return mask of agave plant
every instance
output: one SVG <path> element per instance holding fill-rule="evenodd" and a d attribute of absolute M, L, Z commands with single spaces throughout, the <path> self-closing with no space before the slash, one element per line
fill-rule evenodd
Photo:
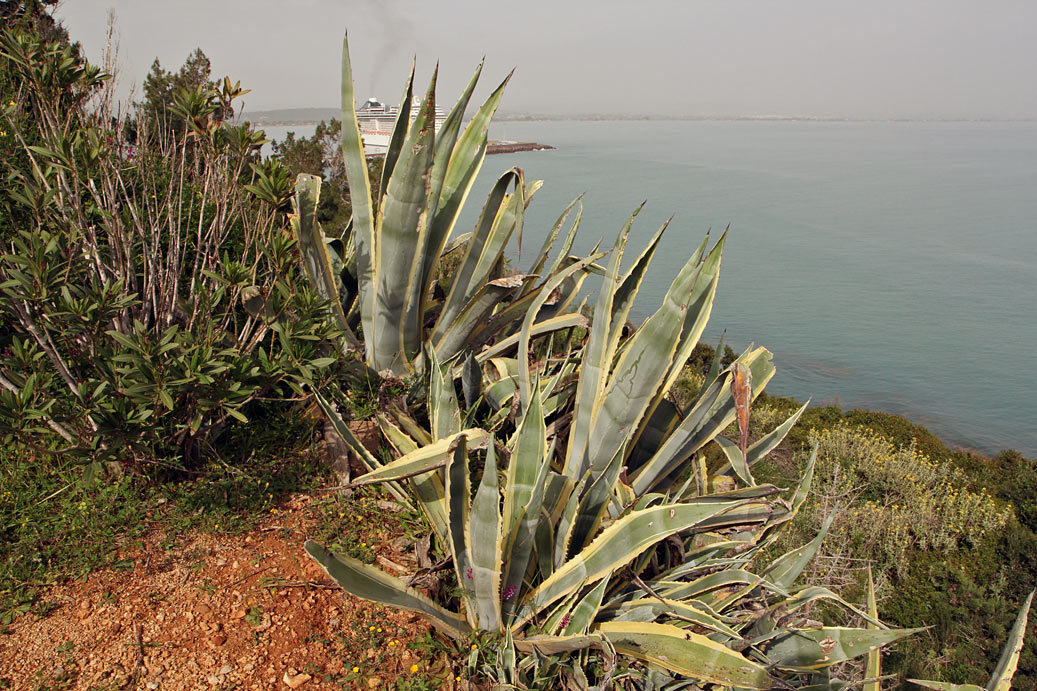
<path fill-rule="evenodd" d="M 347 334 L 348 345 L 362 350 L 368 367 L 398 375 L 421 369 L 426 343 L 442 361 L 511 332 L 552 276 L 573 263 L 569 253 L 579 222 L 579 212 L 559 255 L 546 271 L 548 257 L 567 215 L 561 217 L 527 273 L 504 276 L 504 251 L 513 236 L 520 242 L 525 209 L 541 182 L 527 183 L 520 168 L 508 171 L 494 184 L 473 232 L 451 239 L 458 217 L 486 155 L 488 126 L 510 76 L 493 91 L 462 132 L 461 123 L 482 69 L 481 64 L 438 131 L 435 127 L 436 73 L 419 107 L 414 105 L 413 70 L 407 83 L 374 198 L 366 156 L 356 114 L 348 39 L 343 44 L 342 99 L 342 151 L 352 202 L 352 218 L 340 240 L 327 237 L 315 221 L 321 178 L 300 174 L 296 184 L 294 225 L 308 278 L 323 297 L 331 301 L 332 312 Z M 441 257 L 448 248 L 465 253 L 444 294 L 438 295 L 435 280 Z M 572 301 L 589 269 L 584 265 L 553 297 L 557 317 Z M 583 318 L 573 313 L 540 328 L 579 324 Z"/>
<path fill-rule="evenodd" d="M 309 541 L 305 549 L 344 589 L 359 597 L 420 612 L 449 636 L 493 635 L 498 655 L 474 671 L 509 685 L 557 688 L 559 676 L 578 689 L 624 679 L 642 689 L 689 682 L 763 690 L 801 678 L 820 685 L 829 667 L 913 632 L 892 630 L 824 588 L 795 586 L 798 577 L 818 549 L 825 534 L 759 569 L 752 566 L 804 503 L 812 481 L 813 459 L 790 499 L 772 485 L 755 483 L 751 466 L 778 445 L 802 411 L 750 446 L 746 433 L 750 403 L 775 372 L 768 351 L 751 347 L 723 371 L 717 359 L 696 401 L 682 412 L 665 397 L 703 330 L 712 308 L 724 241 L 701 244 L 677 276 L 661 307 L 627 338 L 622 330 L 665 225 L 625 274 L 619 271 L 633 215 L 612 249 L 586 342 L 577 356 L 534 358 L 535 325 L 551 291 L 600 257 L 596 253 L 556 273 L 531 302 L 519 333 L 484 349 L 473 360 L 491 363 L 498 376 L 485 390 L 502 410 L 518 411 L 513 432 L 496 438 L 506 425 L 490 430 L 464 429 L 451 367 L 430 356 L 427 430 L 399 415 L 381 420 L 387 436 L 402 456 L 358 480 L 357 484 L 387 482 L 412 494 L 427 516 L 441 548 L 451 558 L 458 599 L 434 601 L 408 583 Z M 799 615 L 803 607 L 822 598 L 842 604 L 876 629 L 828 628 Z M 707 465 L 704 449 L 712 441 L 720 447 L 720 460 Z M 739 441 L 729 441 L 719 433 L 737 420 Z"/>

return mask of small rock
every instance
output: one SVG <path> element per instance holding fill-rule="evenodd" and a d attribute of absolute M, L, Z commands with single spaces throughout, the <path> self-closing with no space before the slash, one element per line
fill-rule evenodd
<path fill-rule="evenodd" d="M 231 566 L 235 570 L 239 568 L 239 562 L 236 560 L 235 559 Z"/>
<path fill-rule="evenodd" d="M 216 566 L 225 566 L 228 564 L 228 560 L 224 558 L 219 558 L 215 561 Z"/>
<path fill-rule="evenodd" d="M 212 611 L 211 607 L 204 603 L 200 603 L 195 607 L 196 612 L 201 616 L 205 616 L 210 615 Z"/>
<path fill-rule="evenodd" d="M 262 617 L 261 623 L 257 626 L 255 628 L 256 631 L 264 631 L 268 629 L 272 626 L 272 618 L 270 613 L 264 613 Z"/>
<path fill-rule="evenodd" d="M 222 646 L 227 640 L 225 635 L 221 634 L 215 634 L 208 639 L 215 646 Z"/>
<path fill-rule="evenodd" d="M 163 666 L 159 664 L 148 665 L 149 672 L 154 676 L 159 676 L 166 670 Z"/>
<path fill-rule="evenodd" d="M 207 680 L 210 686 L 217 686 L 221 683 L 219 677 L 216 675 L 208 675 Z"/>
<path fill-rule="evenodd" d="M 367 679 L 367 686 L 372 689 L 377 688 L 381 684 L 382 680 L 377 677 L 372 677 Z"/>
<path fill-rule="evenodd" d="M 65 680 L 67 676 L 67 672 L 63 666 L 59 665 L 53 669 L 53 676 L 54 680 L 59 682 Z"/>
<path fill-rule="evenodd" d="M 160 623 L 164 622 L 165 620 L 165 614 L 161 613 L 160 613 L 156 616 L 156 620 Z"/>
<path fill-rule="evenodd" d="M 301 673 L 296 673 L 295 669 L 290 668 L 283 675 L 282 680 L 286 685 L 293 689 L 297 688 L 304 684 L 312 678 L 309 674 Z"/>
<path fill-rule="evenodd" d="M 225 664 L 220 668 L 219 673 L 221 675 L 226 675 L 231 673 L 235 668 L 233 664 Z"/>
<path fill-rule="evenodd" d="M 242 670 L 245 672 L 250 672 L 254 670 L 255 666 L 253 663 L 250 662 L 243 665 Z"/>
<path fill-rule="evenodd" d="M 150 681 L 146 683 L 146 688 L 151 691 L 153 691 L 160 688 L 158 683 L 153 681 Z"/>
<path fill-rule="evenodd" d="M 241 619 L 245 617 L 247 612 L 244 608 L 239 607 L 232 609 L 230 616 L 231 619 Z"/>

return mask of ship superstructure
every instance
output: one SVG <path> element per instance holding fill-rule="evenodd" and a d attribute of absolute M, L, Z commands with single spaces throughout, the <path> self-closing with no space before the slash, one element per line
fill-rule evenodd
<path fill-rule="evenodd" d="M 369 155 L 381 155 L 386 153 L 394 126 L 399 113 L 399 108 L 382 103 L 375 98 L 370 98 L 356 110 L 357 119 L 364 144 L 365 152 Z M 435 129 L 437 133 L 445 120 L 445 115 L 441 108 L 435 107 Z M 411 121 L 415 119 L 422 106 L 419 102 L 411 108 Z"/>

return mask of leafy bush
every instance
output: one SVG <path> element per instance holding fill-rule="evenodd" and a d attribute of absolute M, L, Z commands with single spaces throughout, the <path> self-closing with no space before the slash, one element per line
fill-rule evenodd
<path fill-rule="evenodd" d="M 19 143 L 19 155 L 1 162 L 7 181 L 2 215 L 7 247 L 0 260 L 0 425 L 0 433 L 44 453 L 70 454 L 88 460 L 91 474 L 105 461 L 179 466 L 197 459 L 230 424 L 246 422 L 245 409 L 258 398 L 283 397 L 295 380 L 308 380 L 332 362 L 339 333 L 325 321 L 325 305 L 296 280 L 295 241 L 284 232 L 285 214 L 248 191 L 263 134 L 223 120 L 242 89 L 226 80 L 219 90 L 209 83 L 173 93 L 169 117 L 183 126 L 173 130 L 151 125 L 142 111 L 131 144 L 131 127 L 110 117 L 103 87 L 107 77 L 79 55 L 78 48 L 12 28 L 0 37 L 0 57 L 6 84 L 4 126 Z"/>

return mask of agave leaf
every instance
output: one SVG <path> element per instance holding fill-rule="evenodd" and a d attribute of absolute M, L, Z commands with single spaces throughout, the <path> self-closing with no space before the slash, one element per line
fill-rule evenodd
<path fill-rule="evenodd" d="M 431 222 L 431 236 L 435 238 L 445 238 L 449 237 L 462 207 L 474 183 L 485 156 L 489 123 L 501 100 L 504 89 L 511 77 L 510 73 L 485 101 L 453 147 L 442 183 L 438 203 L 435 208 L 435 215 Z"/>
<path fill-rule="evenodd" d="M 467 549 L 472 565 L 471 579 L 466 572 L 461 586 L 467 590 L 471 589 L 475 605 L 476 617 L 480 630 L 499 631 L 501 620 L 501 608 L 500 591 L 503 536 L 500 515 L 500 500 L 497 473 L 496 455 L 492 441 L 487 449 L 485 463 L 480 484 L 473 502 L 471 515 L 466 535 Z"/>
<path fill-rule="evenodd" d="M 466 409 L 471 410 L 476 406 L 482 394 L 483 390 L 482 370 L 473 354 L 470 350 L 466 355 L 462 368 L 462 390 Z"/>
<path fill-rule="evenodd" d="M 776 636 L 764 645 L 764 654 L 777 667 L 793 671 L 808 671 L 824 668 L 862 655 L 874 648 L 886 645 L 924 629 L 892 629 L 876 630 L 835 627 L 825 627 L 817 629 L 790 629 Z"/>
<path fill-rule="evenodd" d="M 434 140 L 433 114 L 436 77 L 434 73 L 421 110 L 412 126 L 383 196 L 375 228 L 378 241 L 377 269 L 379 281 L 376 285 L 377 295 L 374 306 L 374 332 L 363 332 L 371 354 L 372 366 L 378 370 L 390 369 L 396 374 L 410 369 L 410 360 L 419 353 L 421 340 L 419 271 L 427 237 L 428 172 L 432 163 Z"/>
<path fill-rule="evenodd" d="M 394 404 L 390 403 L 387 407 L 389 413 L 404 432 L 421 445 L 431 444 L 434 440 L 429 432 L 422 427 L 410 414 L 402 410 Z"/>
<path fill-rule="evenodd" d="M 389 442 L 398 455 L 403 455 L 415 451 L 419 448 L 419 444 L 396 425 L 395 423 L 382 413 L 377 413 L 375 419 L 382 434 Z"/>
<path fill-rule="evenodd" d="M 719 474 L 724 474 L 726 470 L 732 470 L 744 484 L 752 486 L 756 484 L 746 460 L 739 445 L 723 436 L 717 436 L 714 440 L 724 453 L 727 459 L 727 464 L 716 472 Z"/>
<path fill-rule="evenodd" d="M 557 525 L 555 539 L 554 566 L 555 570 L 564 562 L 568 555 L 569 549 L 569 539 L 572 534 L 572 526 L 576 518 L 584 488 L 589 480 L 589 469 L 575 486 L 569 495 L 561 514 L 556 523 Z"/>
<path fill-rule="evenodd" d="M 716 259 L 702 263 L 688 262 L 681 270 L 668 291 L 660 307 L 629 340 L 617 359 L 612 376 L 604 393 L 604 400 L 597 409 L 588 443 L 587 461 L 593 466 L 603 466 L 630 439 L 654 406 L 657 394 L 665 391 L 664 385 L 678 350 L 687 336 L 685 323 L 694 307 L 699 311 L 693 328 L 703 327 L 715 289 L 716 271 L 722 246 L 719 242 L 710 256 Z M 707 272 L 711 272 L 709 281 L 702 280 Z M 635 493 L 644 493 L 635 485 Z"/>
<path fill-rule="evenodd" d="M 348 185 L 352 193 L 353 245 L 355 249 L 357 280 L 363 333 L 367 339 L 375 332 L 373 327 L 377 279 L 378 251 L 374 214 L 371 204 L 371 190 L 368 169 L 355 108 L 354 86 L 348 44 L 348 34 L 343 40 L 341 101 L 342 105 L 341 146 Z"/>
<path fill-rule="evenodd" d="M 403 582 L 377 569 L 351 557 L 333 554 L 317 542 L 310 540 L 305 543 L 305 550 L 343 589 L 355 596 L 392 607 L 405 609 L 423 614 L 438 628 L 453 638 L 460 638 L 472 630 L 460 616 L 439 606 L 419 591 L 409 587 Z"/>
<path fill-rule="evenodd" d="M 395 166 L 409 133 L 411 122 L 411 113 L 413 98 L 413 87 L 416 65 L 416 61 L 412 61 L 412 65 L 387 149 L 386 153 L 383 159 L 383 166 L 379 189 L 380 195 L 384 197 Z"/>
<path fill-rule="evenodd" d="M 683 464 L 689 458 L 735 419 L 736 410 L 728 384 L 729 374 L 701 393 L 692 409 L 655 455 L 634 476 L 631 484 L 638 495 L 649 491 Z M 741 360 L 751 371 L 752 380 L 757 383 L 754 393 L 758 394 L 774 373 L 770 352 L 763 348 L 758 348 L 743 355 Z"/>
<path fill-rule="evenodd" d="M 490 405 L 496 409 L 503 409 L 511 398 L 518 390 L 517 376 L 510 376 L 495 382 L 486 388 L 485 396 Z"/>
<path fill-rule="evenodd" d="M 721 335 L 718 341 L 710 368 L 705 377 L 702 387 L 703 391 L 709 388 L 718 377 L 722 368 L 722 364 L 724 348 L 724 339 L 726 335 L 726 330 Z"/>
<path fill-rule="evenodd" d="M 529 270 L 529 274 L 539 275 L 543 269 L 549 256 L 550 251 L 554 244 L 566 219 L 576 205 L 581 202 L 582 194 L 572 201 L 560 215 L 545 239 L 538 254 L 535 258 Z"/>
<path fill-rule="evenodd" d="M 594 534 L 603 516 L 615 489 L 622 466 L 622 450 L 613 459 L 589 485 L 579 503 L 579 507 L 570 532 L 565 538 L 569 553 L 582 549 Z"/>
<path fill-rule="evenodd" d="M 703 576 L 693 581 L 655 582 L 651 585 L 654 591 L 666 599 L 683 600 L 700 597 L 704 594 L 723 589 L 727 590 L 739 586 L 757 587 L 762 585 L 768 589 L 776 591 L 782 594 L 786 594 L 782 589 L 767 583 L 763 577 L 741 569 L 730 568 Z"/>
<path fill-rule="evenodd" d="M 488 271 L 478 276 L 476 270 L 483 255 L 488 252 L 493 255 L 492 261 L 486 260 L 492 265 L 498 258 L 497 249 L 503 249 L 512 230 L 514 218 L 513 214 L 508 216 L 507 210 L 513 204 L 507 190 L 513 186 L 519 191 L 523 183 L 522 170 L 512 169 L 500 176 L 491 190 L 481 212 L 474 232 L 468 242 L 464 258 L 452 277 L 451 285 L 432 333 L 433 343 L 440 342 L 450 326 L 478 288 L 487 282 Z M 506 215 L 511 219 L 512 225 L 507 226 Z"/>
<path fill-rule="evenodd" d="M 530 387 L 530 370 L 525 364 L 530 361 L 530 350 L 529 346 L 532 335 L 532 328 L 537 319 L 540 309 L 553 290 L 567 278 L 578 271 L 582 270 L 605 254 L 596 252 L 552 276 L 543 288 L 537 295 L 523 321 L 520 333 L 518 348 L 518 360 L 523 363 L 518 372 L 519 380 L 520 401 L 524 409 L 529 405 Z M 566 472 L 571 477 L 575 476 Z"/>
<path fill-rule="evenodd" d="M 608 525 L 586 548 L 564 563 L 527 596 L 526 603 L 531 611 L 524 612 L 524 621 L 583 583 L 593 583 L 626 564 L 647 548 L 666 536 L 692 527 L 706 519 L 738 505 L 730 502 L 703 503 L 691 505 L 664 505 L 631 513 Z"/>
<path fill-rule="evenodd" d="M 565 652 L 572 652 L 594 647 L 600 647 L 602 643 L 601 637 L 596 635 L 584 635 L 553 636 L 543 635 L 515 639 L 514 644 L 517 650 L 525 652 L 536 652 L 542 655 L 554 655 Z"/>
<path fill-rule="evenodd" d="M 690 357 L 707 323 L 710 316 L 718 282 L 721 258 L 726 238 L 726 231 L 709 253 L 703 258 L 709 239 L 708 234 L 693 255 L 690 261 L 697 265 L 694 280 L 689 290 L 678 342 L 664 381 L 649 406 L 647 413 L 648 417 L 680 376 L 687 361 Z"/>
<path fill-rule="evenodd" d="M 627 602 L 611 610 L 621 614 L 635 609 L 645 609 L 652 614 L 648 621 L 653 621 L 660 616 L 669 616 L 687 621 L 723 634 L 734 640 L 739 640 L 741 635 L 727 624 L 706 604 L 693 600 L 685 601 L 665 598 L 646 597 Z"/>
<path fill-rule="evenodd" d="M 428 407 L 432 434 L 437 439 L 442 439 L 458 433 L 461 426 L 461 414 L 455 391 L 453 379 L 440 367 L 440 362 L 434 349 L 429 346 L 428 351 L 430 382 L 428 397 Z"/>
<path fill-rule="evenodd" d="M 541 630 L 552 635 L 559 635 L 562 628 L 562 623 L 575 605 L 581 599 L 580 595 L 583 587 L 577 589 L 568 597 L 561 600 L 544 620 L 542 625 Z"/>
<path fill-rule="evenodd" d="M 470 428 L 418 449 L 357 479 L 351 486 L 358 486 L 407 478 L 423 474 L 443 467 L 453 452 L 453 447 L 463 436 L 469 449 L 485 448 L 491 441 L 490 434 L 479 428 Z"/>
<path fill-rule="evenodd" d="M 777 685 L 765 668 L 731 649 L 700 634 L 671 625 L 634 622 L 603 622 L 594 630 L 606 637 L 618 652 L 661 666 L 673 672 L 718 685 L 738 687 L 746 689 L 768 689 Z"/>
<path fill-rule="evenodd" d="M 443 479 L 436 474 L 413 475 L 410 479 L 414 495 L 418 500 L 440 544 L 448 543 L 448 527 L 445 489 Z M 416 442 L 383 414 L 379 413 L 375 417 L 382 433 L 400 456 L 415 452 L 420 448 Z"/>
<path fill-rule="evenodd" d="M 574 415 L 568 442 L 564 472 L 570 477 L 580 477 L 587 468 L 586 456 L 592 425 L 606 387 L 612 359 L 608 350 L 611 318 L 615 293 L 619 285 L 621 263 L 627 240 L 634 220 L 642 208 L 643 203 L 631 215 L 622 228 L 614 244 L 607 272 L 600 289 L 587 343 L 584 350 L 574 403 Z"/>
<path fill-rule="evenodd" d="M 626 465 L 627 476 L 631 476 L 647 462 L 659 449 L 682 419 L 680 412 L 675 404 L 663 398 L 646 420 L 632 450 L 628 455 Z M 679 492 L 673 496 L 680 496 Z"/>
<path fill-rule="evenodd" d="M 514 289 L 496 283 L 490 282 L 479 288 L 452 322 L 447 326 L 442 335 L 435 343 L 435 348 L 441 359 L 446 360 L 452 359 L 471 343 L 473 333 L 485 325 L 494 309 L 498 307 L 502 299 Z"/>
<path fill-rule="evenodd" d="M 445 217 L 438 217 L 439 206 L 446 202 L 441 196 L 447 171 L 455 150 L 463 118 L 483 68 L 481 61 L 463 92 L 444 120 L 436 135 L 433 165 L 430 175 L 429 208 L 433 215 L 429 227 L 429 235 L 421 272 L 421 284 L 427 290 L 430 284 L 430 278 L 434 273 L 453 226 L 453 222 L 447 223 Z M 428 294 L 423 295 L 423 300 L 427 300 Z"/>
<path fill-rule="evenodd" d="M 445 490 L 449 520 L 448 524 L 449 538 L 457 581 L 460 585 L 466 583 L 466 577 L 471 564 L 465 540 L 465 532 L 470 522 L 469 505 L 471 498 L 471 490 L 467 449 L 463 435 L 459 439 L 447 464 L 445 475 Z M 474 609 L 470 605 L 470 600 L 466 597 L 466 613 L 470 626 L 476 626 Z"/>
<path fill-rule="evenodd" d="M 885 629 L 878 618 L 846 601 L 835 593 L 826 588 L 818 586 L 808 586 L 803 588 L 784 600 L 777 602 L 769 608 L 772 612 L 780 612 L 782 616 L 787 614 L 818 600 L 831 600 L 862 618 L 867 624 L 867 629 Z"/>
<path fill-rule="evenodd" d="M 381 464 L 364 446 L 331 404 L 321 393 L 314 391 L 314 398 L 332 425 L 336 432 L 357 456 L 363 465 L 370 471 L 380 468 Z M 394 498 L 405 505 L 410 506 L 407 495 L 396 482 L 387 483 L 387 488 Z"/>
<path fill-rule="evenodd" d="M 750 476 L 748 469 L 757 462 L 768 454 L 782 442 L 809 404 L 809 400 L 783 423 L 751 445 L 743 456 L 739 453 L 740 462 L 744 463 L 744 472 Z M 734 445 L 725 438 L 722 443 L 719 436 L 717 440 L 722 446 L 731 466 L 743 481 L 745 481 L 732 459 L 732 454 L 727 445 Z M 727 465 L 718 469 L 717 473 L 722 474 L 728 470 Z"/>
<path fill-rule="evenodd" d="M 546 430 L 540 398 L 539 380 L 535 383 L 529 406 L 510 445 L 513 450 L 508 467 L 502 518 L 506 538 L 505 547 L 507 566 L 504 583 L 505 615 L 512 615 L 518 602 L 517 594 L 527 569 L 541 512 L 547 473 L 550 465 L 547 453 Z"/>
<path fill-rule="evenodd" d="M 819 532 L 814 539 L 798 548 L 794 549 L 775 560 L 763 573 L 764 577 L 774 584 L 787 589 L 796 581 L 817 553 L 834 519 L 835 512 L 832 512 L 825 520 Z"/>
<path fill-rule="evenodd" d="M 615 293 L 612 299 L 612 313 L 610 319 L 610 334 L 608 348 L 609 354 L 614 354 L 618 346 L 622 331 L 628 320 L 643 279 L 652 260 L 659 243 L 670 221 L 668 219 L 658 230 L 615 289 Z"/>
<path fill-rule="evenodd" d="M 865 677 L 868 681 L 863 684 L 863 691 L 881 691 L 881 651 L 873 648 L 867 655 L 865 669 Z M 871 568 L 869 566 L 868 573 L 867 608 L 869 617 L 874 620 L 878 620 L 877 604 L 875 594 L 874 582 L 872 576 Z M 868 629 L 877 629 L 882 628 L 876 623 L 868 622 Z"/>
<path fill-rule="evenodd" d="M 586 326 L 588 322 L 586 317 L 578 313 L 570 313 L 556 316 L 537 322 L 530 327 L 530 336 L 536 336 L 560 330 Z M 498 341 L 492 346 L 482 351 L 475 357 L 480 363 L 502 355 L 518 345 L 521 335 L 514 334 Z"/>
<path fill-rule="evenodd" d="M 1023 646 L 1028 615 L 1036 591 L 1032 591 L 1025 601 L 1017 617 L 1001 655 L 997 666 L 986 686 L 986 691 L 1009 691 L 1013 677 L 1017 667 L 1020 654 Z"/>
<path fill-rule="evenodd" d="M 514 532 L 519 519 L 519 511 L 526 506 L 534 492 L 538 477 L 541 473 L 541 467 L 545 466 L 546 438 L 546 427 L 543 416 L 540 397 L 539 382 L 536 382 L 529 404 L 509 445 L 512 450 L 512 454 L 508 467 L 503 516 L 505 534 L 511 536 Z"/>
<path fill-rule="evenodd" d="M 339 327 L 343 330 L 350 345 L 359 349 L 360 344 L 350 328 L 341 302 L 333 268 L 333 260 L 316 219 L 316 210 L 318 206 L 322 179 L 318 176 L 301 174 L 296 177 L 295 194 L 293 198 L 294 214 L 290 220 L 297 239 L 304 269 L 307 277 L 317 293 L 327 301 Z"/>
<path fill-rule="evenodd" d="M 587 593 L 571 611 L 567 624 L 563 629 L 562 635 L 581 635 L 586 633 L 593 622 L 600 608 L 605 589 L 609 581 L 609 577 L 604 577 L 591 591 Z"/>

